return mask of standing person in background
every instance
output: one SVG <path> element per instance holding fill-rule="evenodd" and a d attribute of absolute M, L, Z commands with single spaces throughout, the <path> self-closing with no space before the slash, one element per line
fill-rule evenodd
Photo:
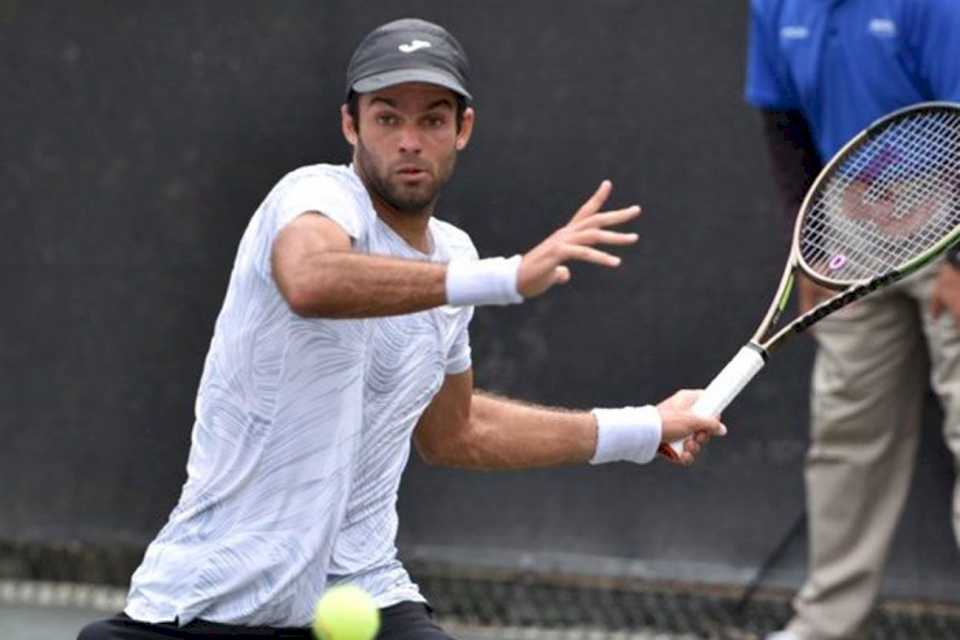
<path fill-rule="evenodd" d="M 794 601 L 795 615 L 785 630 L 772 635 L 778 640 L 822 640 L 858 637 L 876 600 L 889 548 L 908 490 L 918 446 L 925 394 L 929 382 L 938 396 L 945 414 L 943 433 L 956 459 L 960 457 L 960 261 L 954 252 L 947 260 L 822 320 L 814 331 L 818 347 L 812 383 L 811 446 L 805 463 L 810 549 L 807 581 Z M 770 160 L 780 197 L 791 221 L 824 160 L 833 156 L 849 139 L 875 119 L 910 104 L 931 100 L 960 101 L 960 3 L 955 0 L 752 0 L 746 95 L 749 103 L 762 111 Z M 805 311 L 829 294 L 808 280 L 799 280 L 799 304 Z M 960 537 L 960 483 L 954 489 L 953 527 Z"/>
<path fill-rule="evenodd" d="M 468 327 L 475 305 L 518 304 L 569 280 L 571 260 L 616 268 L 621 259 L 595 247 L 633 244 L 637 234 L 610 230 L 636 218 L 640 207 L 601 212 L 612 186 L 606 180 L 570 221 L 522 256 L 480 259 L 467 233 L 434 217 L 440 190 L 452 175 L 457 155 L 469 142 L 475 118 L 467 86 L 467 60 L 461 45 L 442 26 L 407 18 L 378 27 L 361 42 L 348 66 L 346 98 L 338 123 L 353 152 L 351 165 L 320 164 L 298 169 L 281 179 L 254 214 L 242 239 L 200 382 L 186 483 L 178 504 L 133 576 L 125 613 L 84 628 L 80 640 L 223 637 L 312 637 L 308 629 L 316 601 L 331 585 L 352 584 L 370 593 L 381 612 L 380 640 L 449 639 L 432 620 L 423 596 L 396 556 L 397 493 L 412 441 L 423 458 L 433 464 L 476 469 L 506 469 L 653 459 L 661 443 L 688 437 L 681 462 L 690 463 L 708 437 L 726 431 L 718 420 L 694 416 L 689 409 L 698 393 L 681 392 L 656 406 L 574 411 L 534 406 L 474 390 Z M 518 215 L 515 211 L 488 211 L 485 216 Z"/>

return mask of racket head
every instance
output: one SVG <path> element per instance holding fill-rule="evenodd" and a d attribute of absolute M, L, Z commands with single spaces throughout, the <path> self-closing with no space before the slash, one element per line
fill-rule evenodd
<path fill-rule="evenodd" d="M 855 137 L 831 159 L 811 186 L 802 205 L 795 225 L 791 258 L 796 267 L 815 282 L 839 291 L 890 274 L 906 275 L 933 260 L 960 238 L 960 104 L 945 102 L 927 102 L 910 106 L 879 119 Z"/>

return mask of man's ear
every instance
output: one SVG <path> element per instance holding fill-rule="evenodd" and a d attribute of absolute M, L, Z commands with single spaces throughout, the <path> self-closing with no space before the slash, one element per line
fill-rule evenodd
<path fill-rule="evenodd" d="M 475 110 L 471 107 L 467 107 L 464 112 L 461 127 L 456 140 L 456 146 L 457 150 L 462 150 L 466 148 L 471 137 L 476 117 Z"/>
<path fill-rule="evenodd" d="M 341 115 L 341 127 L 343 136 L 351 146 L 356 146 L 358 138 L 356 124 L 350 113 L 347 105 L 343 104 L 340 109 Z"/>

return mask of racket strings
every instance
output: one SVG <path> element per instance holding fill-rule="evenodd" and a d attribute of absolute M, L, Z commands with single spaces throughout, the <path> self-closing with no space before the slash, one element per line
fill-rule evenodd
<path fill-rule="evenodd" d="M 847 249 L 832 265 L 834 271 L 839 271 L 839 262 L 850 262 L 848 270 L 873 271 L 888 265 L 890 256 L 897 262 L 902 262 L 900 252 L 913 253 L 904 238 L 912 234 L 914 243 L 921 251 L 931 244 L 929 238 L 940 237 L 935 225 L 926 225 L 922 215 L 911 226 L 897 223 L 920 206 L 925 206 L 930 219 L 938 197 L 929 195 L 937 188 L 924 175 L 906 176 L 907 170 L 916 170 L 917 164 L 894 162 L 904 154 L 896 153 L 896 149 L 909 149 L 923 141 L 923 136 L 932 140 L 936 123 L 928 122 L 922 127 L 913 129 L 899 128 L 892 131 L 886 146 L 879 147 L 880 153 L 865 153 L 851 154 L 840 180 L 834 179 L 823 202 L 837 210 L 838 205 L 843 216 L 832 221 L 837 233 L 830 247 L 818 246 L 823 257 L 827 255 L 826 248 L 835 251 L 841 248 Z M 820 241 L 826 239 L 824 224 L 818 226 L 815 240 Z M 875 223 L 867 225 L 855 222 L 864 219 Z M 891 199 L 891 183 L 898 202 Z M 854 176 L 853 185 L 843 178 Z M 808 251 L 808 258 L 814 252 Z"/>
<path fill-rule="evenodd" d="M 960 218 L 960 117 L 952 109 L 909 113 L 864 140 L 846 154 L 808 203 L 798 239 L 800 252 L 807 266 L 822 276 L 835 280 L 854 281 L 885 273 L 923 254 L 957 226 Z"/>
<path fill-rule="evenodd" d="M 915 171 L 918 163 L 894 162 L 904 155 L 895 150 L 912 148 L 926 139 L 934 139 L 938 124 L 932 121 L 913 129 L 901 127 L 893 130 L 885 147 L 879 147 L 880 153 L 867 153 L 851 154 L 844 176 L 854 176 L 854 184 L 848 185 L 841 178 L 839 190 L 836 179 L 833 186 L 833 197 L 826 201 L 836 209 L 838 201 L 844 216 L 833 222 L 840 232 L 830 248 L 835 250 L 843 246 L 848 254 L 837 254 L 852 259 L 849 271 L 859 266 L 861 271 L 871 271 L 888 265 L 890 256 L 897 262 L 902 261 L 899 252 L 914 253 L 905 238 L 912 234 L 915 246 L 921 251 L 931 244 L 929 238 L 941 236 L 935 225 L 926 225 L 922 215 L 910 226 L 897 223 L 905 218 L 908 212 L 916 212 L 921 205 L 926 207 L 926 218 L 931 218 L 938 196 L 931 197 L 932 188 L 928 175 L 918 174 L 911 180 L 906 171 Z M 890 190 L 891 183 L 899 202 L 891 203 Z M 875 223 L 870 225 L 856 224 L 864 218 Z M 920 168 L 930 171 L 932 164 Z M 840 260 L 833 263 L 835 272 Z"/>

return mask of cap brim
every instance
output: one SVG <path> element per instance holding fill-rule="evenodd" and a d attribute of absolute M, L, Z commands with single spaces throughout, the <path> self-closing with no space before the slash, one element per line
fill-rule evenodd
<path fill-rule="evenodd" d="M 440 71 L 424 69 L 401 69 L 372 75 L 358 80 L 353 84 L 352 89 L 359 93 L 368 93 L 399 84 L 414 82 L 421 82 L 441 86 L 472 100 L 472 96 L 453 75 Z"/>

